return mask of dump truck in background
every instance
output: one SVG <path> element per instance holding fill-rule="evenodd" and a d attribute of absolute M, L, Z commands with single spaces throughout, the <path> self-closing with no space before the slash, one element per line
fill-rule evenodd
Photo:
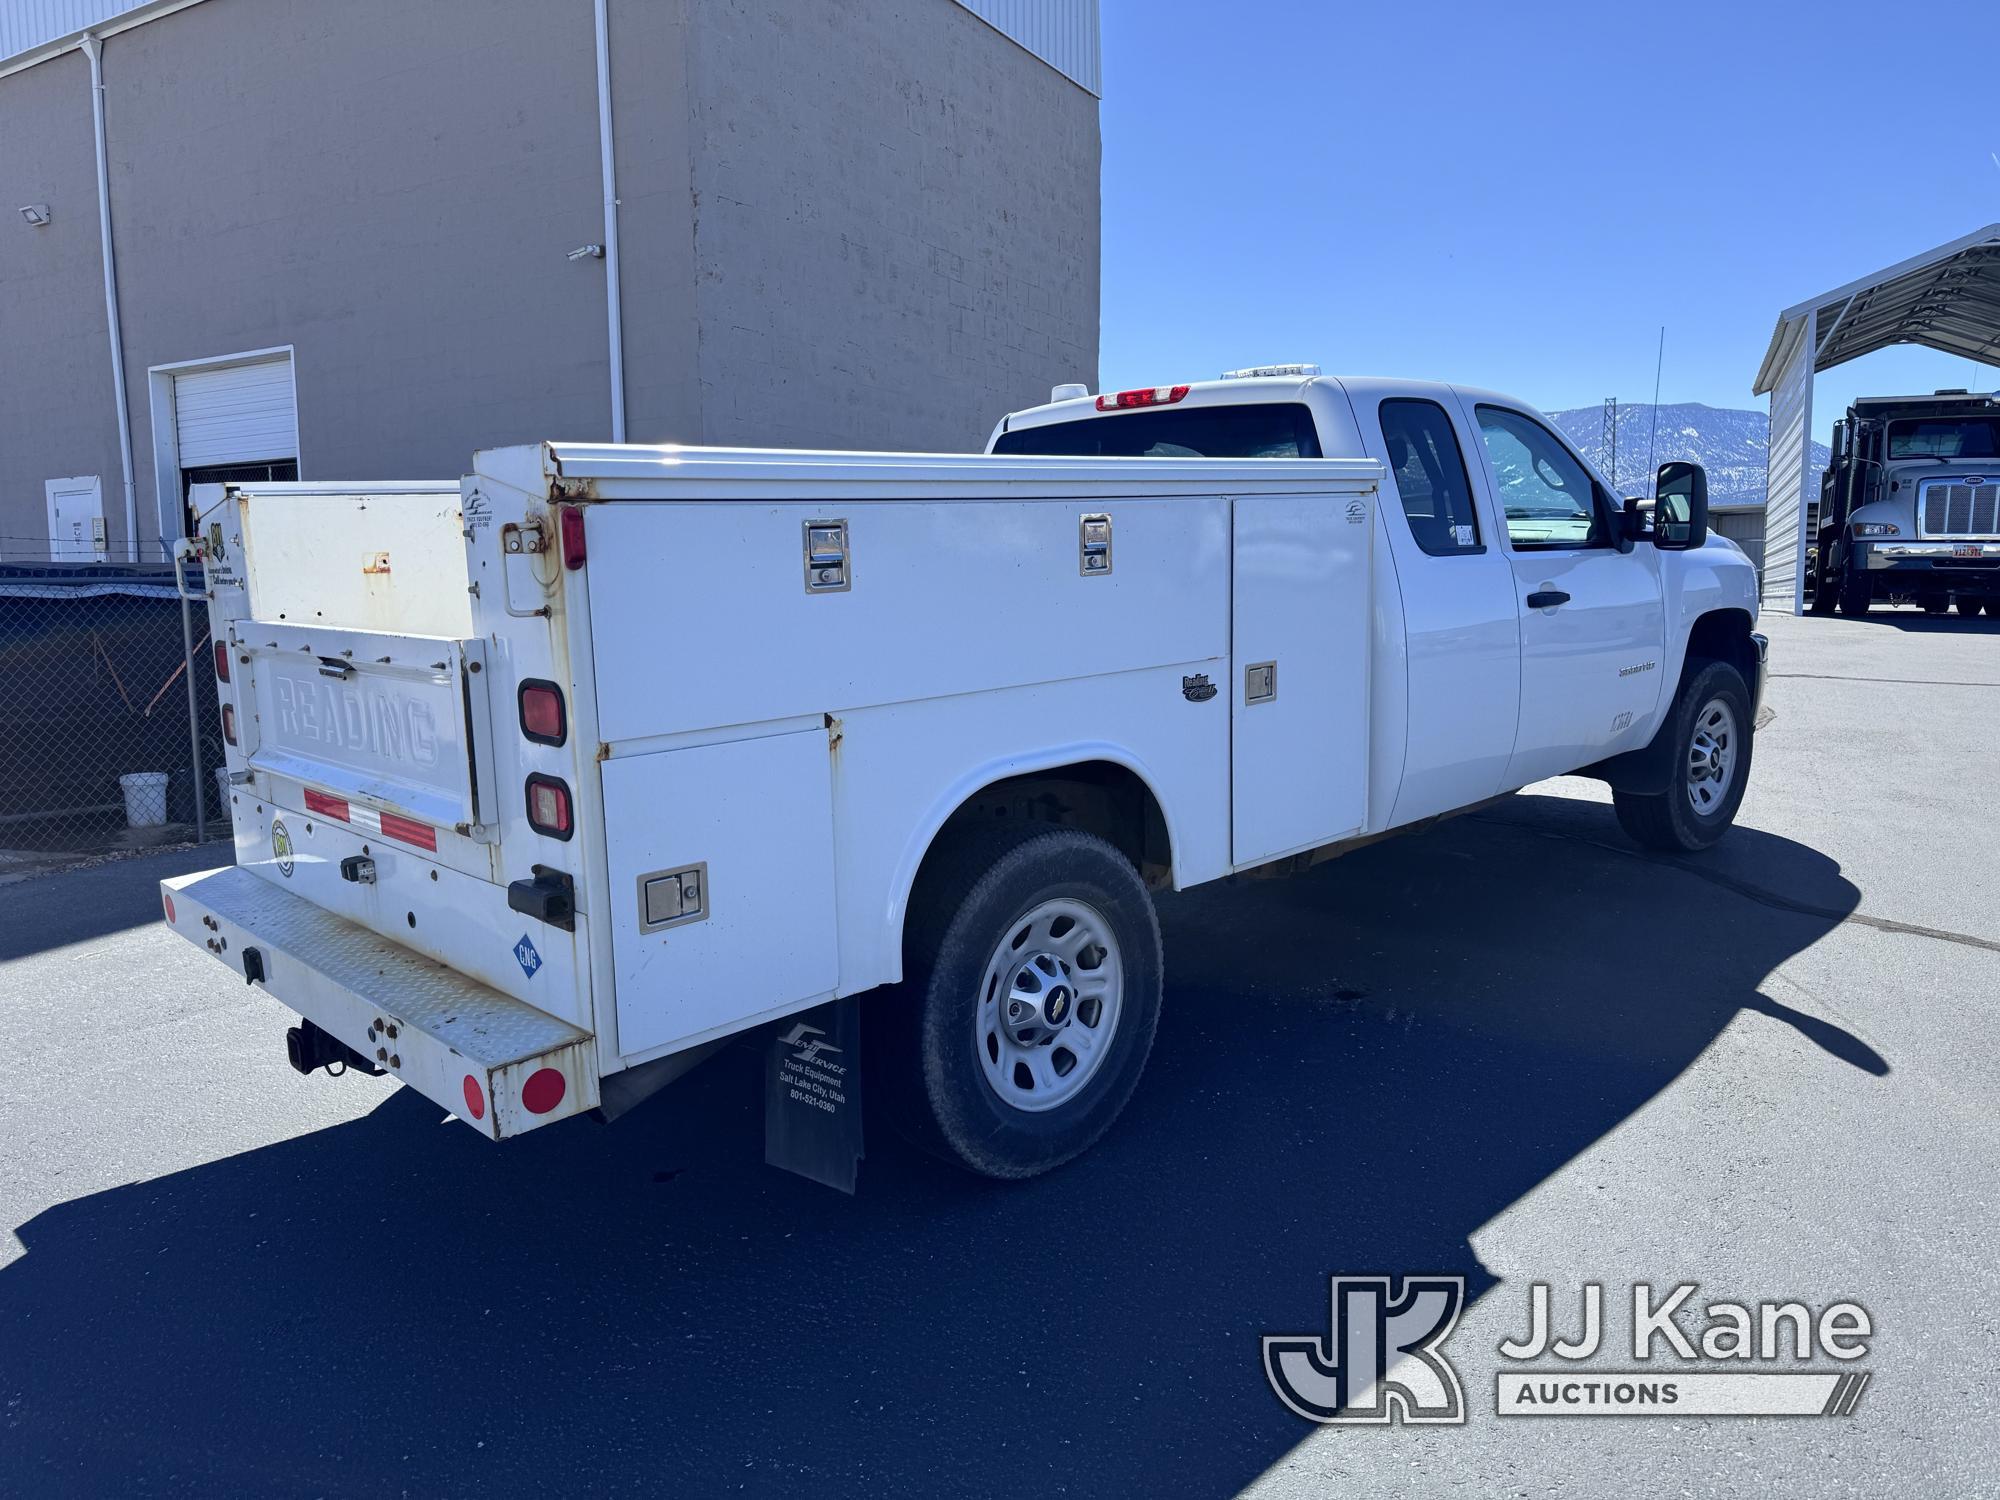
<path fill-rule="evenodd" d="M 1873 603 L 1904 597 L 1931 614 L 2000 615 L 2000 395 L 1945 389 L 1929 395 L 1857 399 L 1834 429 L 1831 464 L 1823 474 L 1816 519 L 1809 518 L 1811 612 L 1862 616 Z"/>

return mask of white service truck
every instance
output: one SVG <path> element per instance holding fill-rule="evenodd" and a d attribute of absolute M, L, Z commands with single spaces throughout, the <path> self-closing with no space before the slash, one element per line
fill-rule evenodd
<path fill-rule="evenodd" d="M 1612 780 L 1629 827 L 1667 847 L 1700 848 L 1728 826 L 1748 772 L 1760 663 L 1750 565 L 1705 532 L 1698 470 L 1678 512 L 1620 505 L 1526 407 L 1435 387 L 1410 387 L 1411 422 L 1289 459 L 887 455 L 547 444 L 483 452 L 459 485 L 275 484 L 203 489 L 184 577 L 210 610 L 235 830 L 235 865 L 161 882 L 165 920 L 302 1018 L 287 1036 L 294 1067 L 389 1072 L 493 1139 L 585 1112 L 616 1115 L 734 1036 L 765 1028 L 769 1158 L 850 1189 L 860 1148 L 859 1058 L 900 1124 L 939 1155 L 996 1178 L 1037 1174 L 1089 1147 L 1130 1098 L 1152 1043 L 1163 985 L 1160 937 L 1148 890 L 1289 867 L 1579 767 Z M 1504 519 L 1485 407 L 1501 413 L 1533 480 L 1579 510 Z M 1312 407 L 1340 392 L 1294 382 L 1251 405 Z"/>

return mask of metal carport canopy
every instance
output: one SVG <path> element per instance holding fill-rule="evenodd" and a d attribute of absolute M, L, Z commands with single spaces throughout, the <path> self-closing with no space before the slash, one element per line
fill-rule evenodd
<path fill-rule="evenodd" d="M 1918 344 L 1980 362 L 2000 362 L 2000 223 L 1991 225 L 1791 307 L 1781 314 L 1752 391 L 1770 397 L 1770 435 L 1767 472 L 1765 602 L 1803 610 L 1807 537 L 1802 523 L 1806 504 L 1820 480 L 1810 469 L 1813 377 L 1819 372 L 1891 345 Z"/>

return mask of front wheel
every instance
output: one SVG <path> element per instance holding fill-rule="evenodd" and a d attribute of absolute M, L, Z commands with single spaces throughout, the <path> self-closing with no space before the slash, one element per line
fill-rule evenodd
<path fill-rule="evenodd" d="M 1842 616 L 1853 617 L 1866 615 L 1873 601 L 1873 580 L 1865 569 L 1847 566 L 1839 574 L 1837 609 Z"/>
<path fill-rule="evenodd" d="M 1668 790 L 1649 796 L 1614 790 L 1614 809 L 1622 829 L 1639 844 L 1665 852 L 1694 853 L 1712 846 L 1732 824 L 1745 791 L 1751 763 L 1754 734 L 1748 686 L 1739 672 L 1726 662 L 1708 662 L 1686 676 L 1661 734 L 1670 735 L 1679 750 Z"/>
<path fill-rule="evenodd" d="M 1150 1053 L 1159 1015 L 1163 966 L 1159 928 L 1152 901 L 1132 864 L 1107 841 L 1071 828 L 983 830 L 938 853 L 911 902 L 903 984 L 870 1003 L 884 1092 L 899 1128 L 930 1153 L 987 1177 L 1021 1180 L 1051 1169 L 1083 1152 L 1105 1133 L 1130 1099 Z"/>

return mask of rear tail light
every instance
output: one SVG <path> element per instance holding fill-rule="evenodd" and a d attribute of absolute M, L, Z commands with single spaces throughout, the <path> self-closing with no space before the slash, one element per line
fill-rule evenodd
<path fill-rule="evenodd" d="M 527 739 L 536 743 L 560 747 L 566 740 L 566 710 L 564 697 L 555 683 L 544 680 L 526 679 L 519 685 L 518 698 L 521 729 Z"/>
<path fill-rule="evenodd" d="M 538 833 L 567 841 L 573 834 L 573 811 L 570 789 L 563 780 L 537 773 L 529 776 L 526 782 L 527 813 L 530 824 Z"/>
<path fill-rule="evenodd" d="M 559 525 L 564 564 L 567 569 L 574 570 L 582 568 L 587 560 L 587 551 L 583 513 L 580 508 L 573 506 L 559 507 Z"/>
<path fill-rule="evenodd" d="M 1138 408 L 1179 402 L 1187 396 L 1191 387 L 1185 383 L 1169 387 L 1140 388 L 1101 395 L 1096 398 L 1095 405 L 1098 411 Z"/>
<path fill-rule="evenodd" d="M 216 674 L 219 681 L 227 684 L 230 680 L 230 650 L 227 642 L 218 640 L 214 644 L 214 657 Z"/>
<path fill-rule="evenodd" d="M 226 743 L 232 747 L 238 745 L 235 708 L 233 704 L 224 703 L 221 707 L 221 717 L 223 733 Z"/>

